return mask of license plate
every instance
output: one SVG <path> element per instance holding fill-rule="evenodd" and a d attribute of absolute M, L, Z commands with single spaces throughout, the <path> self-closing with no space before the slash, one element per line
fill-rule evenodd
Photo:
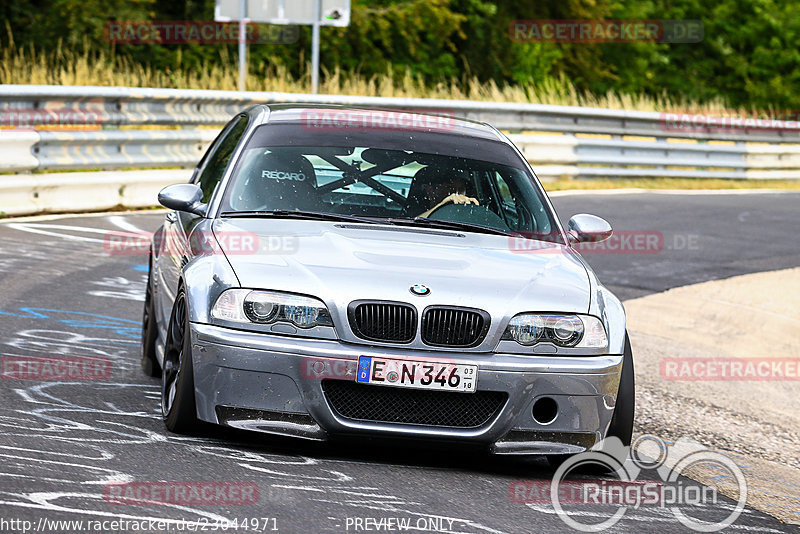
<path fill-rule="evenodd" d="M 401 360 L 361 356 L 358 365 L 357 382 L 377 385 L 462 392 L 472 392 L 476 391 L 477 375 L 477 366 L 450 363 Z"/>

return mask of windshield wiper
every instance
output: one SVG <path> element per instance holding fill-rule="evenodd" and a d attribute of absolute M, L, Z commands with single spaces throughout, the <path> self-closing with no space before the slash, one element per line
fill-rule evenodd
<path fill-rule="evenodd" d="M 287 218 L 328 221 L 347 222 L 356 222 L 370 224 L 381 224 L 381 221 L 350 215 L 339 214 L 324 212 L 276 209 L 272 210 L 230 211 L 222 212 L 220 216 L 235 218 L 251 218 L 255 217 L 270 218 Z"/>
<path fill-rule="evenodd" d="M 310 211 L 277 209 L 270 210 L 230 211 L 222 212 L 220 216 L 235 218 L 287 218 L 328 221 L 347 222 L 354 222 L 370 224 L 387 224 L 417 226 L 453 230 L 460 230 L 497 235 L 510 236 L 515 235 L 514 233 L 491 227 L 468 223 L 460 222 L 436 220 L 420 217 L 410 218 L 378 218 L 374 219 L 350 215 Z"/>
<path fill-rule="evenodd" d="M 385 219 L 393 224 L 415 226 L 413 225 L 435 228 L 455 230 L 459 230 L 497 235 L 510 236 L 516 235 L 514 233 L 491 227 L 469 223 L 450 221 L 437 220 L 420 217 L 416 217 L 412 219 L 406 218 L 397 218 Z"/>

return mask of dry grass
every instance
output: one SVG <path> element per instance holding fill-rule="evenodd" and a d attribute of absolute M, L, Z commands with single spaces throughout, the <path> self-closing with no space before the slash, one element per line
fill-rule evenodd
<path fill-rule="evenodd" d="M 47 53 L 13 45 L 13 39 L 10 45 L 0 49 L 0 83 L 15 84 L 82 85 L 235 90 L 238 78 L 235 59 L 226 48 L 220 48 L 220 60 L 200 70 L 182 66 L 179 61 L 172 69 L 162 70 L 136 63 L 123 56 L 112 56 L 102 52 L 76 51 L 59 47 Z M 481 82 L 475 78 L 445 80 L 432 85 L 407 71 L 404 77 L 396 79 L 388 75 L 365 76 L 336 70 L 322 72 L 320 90 L 321 94 L 396 97 L 410 97 L 552 104 L 650 111 L 682 109 L 703 110 L 719 110 L 727 108 L 721 101 L 702 104 L 684 101 L 663 95 L 659 97 L 610 93 L 603 95 L 586 95 L 579 92 L 565 79 L 546 79 L 539 83 L 527 85 L 500 85 L 494 82 Z M 310 93 L 310 75 L 308 71 L 298 79 L 293 78 L 285 69 L 261 65 L 249 72 L 247 90 L 299 93 Z"/>

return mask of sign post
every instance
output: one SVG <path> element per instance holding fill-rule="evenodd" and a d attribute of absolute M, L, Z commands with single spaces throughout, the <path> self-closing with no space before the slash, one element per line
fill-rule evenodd
<path fill-rule="evenodd" d="M 240 7 L 239 14 L 239 28 L 238 51 L 238 60 L 239 74 L 238 87 L 239 91 L 246 91 L 247 63 L 247 44 L 246 40 L 247 10 L 247 0 L 239 0 Z"/>
<path fill-rule="evenodd" d="M 322 0 L 314 0 L 313 16 L 312 35 L 312 94 L 318 94 L 319 76 L 319 58 L 320 36 L 320 28 L 321 6 Z"/>
<path fill-rule="evenodd" d="M 247 73 L 247 39 L 246 22 L 254 22 L 281 25 L 312 25 L 312 70 L 311 74 L 312 92 L 317 94 L 319 85 L 320 27 L 325 26 L 345 27 L 349 25 L 350 17 L 350 0 L 216 0 L 215 11 L 215 20 L 222 22 L 239 21 L 239 89 L 244 91 Z"/>

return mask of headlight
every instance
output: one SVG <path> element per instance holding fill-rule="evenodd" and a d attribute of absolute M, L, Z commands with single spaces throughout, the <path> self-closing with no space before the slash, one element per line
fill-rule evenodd
<path fill-rule="evenodd" d="M 292 324 L 300 328 L 312 328 L 318 326 L 333 326 L 331 315 L 323 302 L 315 298 L 291 294 L 243 289 L 231 289 L 221 293 L 211 311 L 211 317 L 225 321 L 244 323 L 267 324 L 280 322 Z"/>
<path fill-rule="evenodd" d="M 549 342 L 564 347 L 591 348 L 605 348 L 608 344 L 605 329 L 601 321 L 594 316 L 582 315 L 538 314 L 521 314 L 512 318 L 502 337 L 503 340 L 512 340 L 522 345 L 530 346 L 540 342 Z"/>

